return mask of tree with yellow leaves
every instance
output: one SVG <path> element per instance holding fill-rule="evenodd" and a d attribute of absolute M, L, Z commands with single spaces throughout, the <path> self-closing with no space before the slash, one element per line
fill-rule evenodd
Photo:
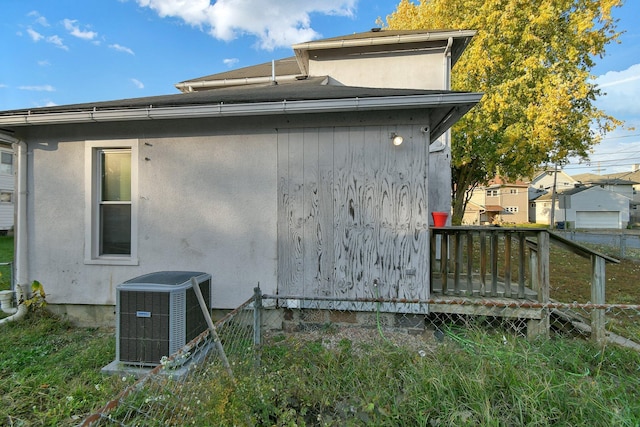
<path fill-rule="evenodd" d="M 510 179 L 530 177 L 535 168 L 544 163 L 561 163 L 571 156 L 587 157 L 589 151 L 603 136 L 622 123 L 594 106 L 594 99 L 601 93 L 593 82 L 591 72 L 595 58 L 603 56 L 607 44 L 617 40 L 616 22 L 611 15 L 612 8 L 621 6 L 622 0 L 421 0 L 418 4 L 401 0 L 396 11 L 387 17 L 387 28 L 392 29 L 475 29 L 478 33 L 456 65 L 452 78 L 452 90 L 484 92 L 483 101 L 452 128 L 452 157 L 453 223 L 459 225 L 472 189 L 497 175 Z"/>

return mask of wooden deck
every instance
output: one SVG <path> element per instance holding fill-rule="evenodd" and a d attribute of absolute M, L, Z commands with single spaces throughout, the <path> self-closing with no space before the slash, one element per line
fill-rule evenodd
<path fill-rule="evenodd" d="M 527 333 L 531 336 L 549 334 L 549 322 L 550 310 L 544 306 L 551 302 L 549 277 L 550 253 L 551 243 L 592 261 L 591 302 L 597 304 L 605 304 L 605 263 L 617 263 L 617 260 L 575 243 L 545 229 L 532 229 L 489 227 L 432 227 L 431 232 L 430 247 L 431 283 L 430 294 L 437 304 L 430 304 L 430 312 L 436 312 L 521 318 L 530 319 Z M 600 342 L 605 338 L 604 310 L 593 309 L 590 320 L 593 340 Z M 455 299 L 457 303 L 446 303 L 451 299 Z"/>
<path fill-rule="evenodd" d="M 537 292 L 532 289 L 525 287 L 525 297 L 518 302 L 512 297 L 506 295 L 518 295 L 518 285 L 511 285 L 511 292 L 509 293 L 504 282 L 497 282 L 495 296 L 486 290 L 486 285 L 481 282 L 479 276 L 472 278 L 472 290 L 456 290 L 453 280 L 449 278 L 446 292 L 443 293 L 442 280 L 434 277 L 432 284 L 431 299 L 437 302 L 429 305 L 429 311 L 433 313 L 443 313 L 480 315 L 515 318 L 540 319 L 543 315 L 541 309 L 536 307 L 524 308 L 518 306 L 525 302 L 537 302 Z"/>

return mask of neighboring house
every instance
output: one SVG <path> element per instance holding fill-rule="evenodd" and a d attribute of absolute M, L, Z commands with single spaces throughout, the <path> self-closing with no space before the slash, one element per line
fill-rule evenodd
<path fill-rule="evenodd" d="M 635 193 L 634 186 L 640 184 L 638 182 L 625 179 L 613 178 L 606 176 L 600 176 L 598 177 L 593 177 L 589 179 L 575 179 L 580 183 L 585 185 L 598 186 L 606 190 L 614 192 L 624 196 L 630 200 L 634 200 Z"/>
<path fill-rule="evenodd" d="M 430 294 L 429 235 L 430 211 L 450 211 L 450 147 L 438 139 L 481 99 L 481 94 L 449 91 L 450 70 L 474 35 L 474 31 L 376 31 L 294 45 L 295 63 L 290 59 L 184 82 L 182 94 L 0 112 L 0 138 L 16 145 L 18 172 L 16 238 L 17 283 L 43 282 L 50 307 L 77 322 L 112 322 L 117 284 L 146 273 L 171 270 L 204 271 L 213 275 L 213 308 L 233 309 L 250 297 L 256 284 L 269 294 L 342 298 L 372 297 L 426 299 Z M 199 80 L 211 90 L 195 91 Z"/>
<path fill-rule="evenodd" d="M 529 219 L 528 210 L 529 205 L 528 194 L 529 184 L 519 181 L 513 183 L 509 183 L 497 178 L 490 182 L 487 186 L 480 186 L 473 190 L 470 201 L 467 205 L 462 223 L 472 225 L 501 224 L 516 224 L 527 223 Z"/>
<path fill-rule="evenodd" d="M 640 164 L 634 164 L 632 168 L 631 172 L 626 172 L 607 175 L 607 177 L 634 182 L 632 186 L 633 190 L 632 202 L 630 209 L 630 224 L 636 227 L 640 226 Z"/>
<path fill-rule="evenodd" d="M 632 185 L 633 191 L 632 200 L 637 203 L 640 203 L 640 164 L 633 164 L 631 172 L 626 172 L 604 175 L 604 177 L 611 179 L 616 179 L 633 183 Z"/>
<path fill-rule="evenodd" d="M 0 144 L 0 234 L 5 234 L 13 229 L 14 223 L 14 189 L 15 185 L 14 164 L 14 151 L 10 144 Z"/>
<path fill-rule="evenodd" d="M 631 172 L 625 172 L 602 175 L 586 174 L 573 176 L 576 179 L 583 183 L 598 185 L 603 188 L 624 195 L 630 199 L 630 219 L 629 221 L 631 225 L 640 224 L 640 165 L 634 165 Z"/>
<path fill-rule="evenodd" d="M 629 219 L 629 199 L 624 196 L 597 186 L 577 186 L 571 189 L 561 190 L 556 195 L 554 221 L 564 223 L 569 229 L 583 229 L 596 228 L 621 229 L 627 226 Z M 552 192 L 539 197 L 535 201 L 537 222 L 541 224 L 550 224 L 550 217 L 552 202 Z"/>
<path fill-rule="evenodd" d="M 544 223 L 545 219 L 544 218 L 540 219 L 537 218 L 537 209 L 535 201 L 540 197 L 548 193 L 551 194 L 555 185 L 556 191 L 573 188 L 577 182 L 576 180 L 561 170 L 547 169 L 537 173 L 531 181 L 529 185 L 529 222 L 534 223 Z M 549 220 L 547 217 L 547 224 Z"/>

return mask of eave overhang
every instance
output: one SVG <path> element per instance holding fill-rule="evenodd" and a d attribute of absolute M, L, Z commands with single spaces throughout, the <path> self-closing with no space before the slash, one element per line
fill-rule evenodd
<path fill-rule="evenodd" d="M 430 136 L 433 141 L 440 136 L 455 122 L 480 101 L 482 93 L 448 92 L 432 94 L 372 97 L 356 97 L 304 100 L 234 103 L 212 103 L 200 105 L 156 106 L 150 105 L 143 108 L 116 108 L 100 109 L 96 107 L 71 111 L 26 112 L 8 115 L 0 115 L 0 128 L 46 125 L 127 121 L 181 119 L 294 114 L 308 114 L 358 112 L 381 110 L 403 110 L 430 109 L 431 119 Z"/>

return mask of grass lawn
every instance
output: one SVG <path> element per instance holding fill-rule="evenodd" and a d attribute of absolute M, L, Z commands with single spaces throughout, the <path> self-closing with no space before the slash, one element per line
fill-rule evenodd
<path fill-rule="evenodd" d="M 28 426 L 32 425 L 57 426 L 78 424 L 95 405 L 109 400 L 120 391 L 124 384 L 121 378 L 104 376 L 99 369 L 114 359 L 115 350 L 114 330 L 72 327 L 66 323 L 43 313 L 29 313 L 23 321 L 0 325 L 0 425 L 15 426 Z"/>
<path fill-rule="evenodd" d="M 11 236 L 0 236 L 0 263 L 12 262 L 14 255 L 14 238 Z M 0 266 L 0 290 L 5 290 L 10 289 L 11 283 L 11 266 Z"/>
<path fill-rule="evenodd" d="M 203 426 L 252 425 L 295 426 L 415 426 L 585 425 L 604 426 L 637 426 L 640 421 L 640 354 L 632 350 L 610 346 L 599 348 L 584 340 L 563 338 L 531 342 L 511 336 L 504 340 L 503 332 L 475 329 L 455 330 L 456 339 L 446 339 L 424 354 L 380 340 L 357 342 L 345 337 L 331 349 L 322 344 L 334 332 L 329 328 L 313 340 L 283 335 L 275 335 L 263 346 L 261 369 L 255 371 L 251 362 L 234 367 L 235 384 L 230 383 L 221 366 L 213 381 L 202 382 L 199 375 L 194 375 L 198 408 L 185 423 Z M 134 379 L 102 375 L 98 370 L 114 358 L 113 330 L 74 328 L 48 315 L 31 314 L 25 322 L 6 325 L 0 329 L 0 425 L 75 426 L 92 410 L 110 400 Z M 141 419 L 131 425 L 162 425 L 162 420 Z M 182 403 L 194 402 L 193 394 L 172 396 Z M 170 408 L 174 403 L 164 402 Z"/>
<path fill-rule="evenodd" d="M 560 338 L 533 342 L 507 335 L 506 343 L 502 332 L 472 329 L 457 331 L 460 341 L 447 339 L 424 357 L 406 349 L 391 347 L 384 343 L 372 343 L 363 348 L 349 339 L 343 339 L 336 348 L 327 349 L 319 341 L 300 341 L 283 335 L 268 342 L 262 353 L 262 372 L 236 373 L 237 384 L 231 385 L 222 381 L 202 385 L 203 407 L 196 425 L 247 425 L 247 413 L 253 425 L 390 425 L 464 426 L 533 425 L 540 426 L 565 425 L 640 426 L 640 353 L 610 345 L 601 349 L 582 339 Z M 116 396 L 133 378 L 102 375 L 99 369 L 115 359 L 114 329 L 76 328 L 43 312 L 30 312 L 25 320 L 0 326 L 0 425 L 21 426 L 57 426 L 76 425 L 90 412 Z M 574 255 L 553 249 L 551 261 L 552 292 L 560 301 L 589 300 L 589 262 Z M 623 260 L 619 265 L 607 265 L 607 302 L 640 303 L 640 263 Z M 0 254 L 13 254 L 11 237 L 0 237 Z M 203 402 L 206 393 L 210 407 Z"/>

